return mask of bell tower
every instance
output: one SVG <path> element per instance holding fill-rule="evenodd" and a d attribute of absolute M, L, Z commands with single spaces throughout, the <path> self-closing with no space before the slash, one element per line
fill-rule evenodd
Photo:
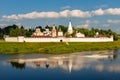
<path fill-rule="evenodd" d="M 72 34 L 73 32 L 72 23 L 71 25 L 71 20 L 69 20 L 68 31 L 69 34 Z"/>
<path fill-rule="evenodd" d="M 56 37 L 56 29 L 54 24 L 53 26 L 52 33 L 52 37 Z"/>

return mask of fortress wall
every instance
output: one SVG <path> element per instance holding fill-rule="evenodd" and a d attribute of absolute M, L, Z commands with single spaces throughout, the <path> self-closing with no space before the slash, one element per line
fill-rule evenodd
<path fill-rule="evenodd" d="M 7 42 L 18 42 L 18 38 L 16 37 L 6 37 L 5 40 Z"/>
<path fill-rule="evenodd" d="M 113 38 L 102 37 L 100 38 L 69 38 L 65 41 L 70 42 L 112 42 L 113 40 Z"/>
<path fill-rule="evenodd" d="M 102 37 L 104 38 L 100 37 L 102 38 L 25 38 L 25 42 L 112 42 L 113 40 L 113 38 Z"/>
<path fill-rule="evenodd" d="M 21 36 L 19 37 L 9 37 L 5 38 L 5 41 L 10 42 L 112 42 L 113 41 L 113 37 L 109 38 L 107 37 L 93 38 L 61 38 L 63 37 L 59 38 L 25 38 Z"/>
<path fill-rule="evenodd" d="M 59 38 L 25 38 L 24 41 L 27 42 L 60 42 Z"/>

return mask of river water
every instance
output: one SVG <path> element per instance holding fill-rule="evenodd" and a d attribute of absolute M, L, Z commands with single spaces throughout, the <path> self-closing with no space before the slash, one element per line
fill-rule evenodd
<path fill-rule="evenodd" d="M 120 80 L 120 49 L 118 49 L 116 50 L 97 51 L 85 52 L 81 52 L 68 54 L 58 55 L 52 55 L 46 54 L 48 55 L 42 54 L 16 54 L 12 55 L 2 54 L 0 56 L 0 80 Z"/>

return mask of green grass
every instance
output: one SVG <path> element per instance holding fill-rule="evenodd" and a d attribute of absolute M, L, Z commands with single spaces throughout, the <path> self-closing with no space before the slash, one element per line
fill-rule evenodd
<path fill-rule="evenodd" d="M 0 39 L 0 42 L 5 42 L 5 41 Z"/>
<path fill-rule="evenodd" d="M 100 50 L 115 49 L 119 49 L 120 47 L 120 41 L 108 42 L 90 42 L 86 43 L 82 42 L 77 42 L 69 43 L 69 45 L 67 45 L 67 44 L 63 42 L 64 43 L 52 43 L 54 42 L 48 43 L 21 43 L 15 42 L 17 43 L 13 42 L 2 42 L 4 41 L 0 42 L 0 53 L 2 54 L 6 54 L 21 53 L 44 53 L 57 54 L 70 53 L 74 52 L 89 51 Z"/>

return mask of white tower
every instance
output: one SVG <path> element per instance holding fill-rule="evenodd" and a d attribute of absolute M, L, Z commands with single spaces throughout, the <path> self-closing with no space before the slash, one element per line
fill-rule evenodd
<path fill-rule="evenodd" d="M 56 37 L 56 29 L 54 24 L 53 26 L 52 33 L 52 37 Z"/>
<path fill-rule="evenodd" d="M 72 60 L 69 60 L 68 69 L 69 67 L 69 73 L 71 73 L 73 65 L 72 62 Z"/>
<path fill-rule="evenodd" d="M 68 33 L 70 34 L 74 33 L 73 32 L 71 21 L 69 21 L 68 29 Z"/>

